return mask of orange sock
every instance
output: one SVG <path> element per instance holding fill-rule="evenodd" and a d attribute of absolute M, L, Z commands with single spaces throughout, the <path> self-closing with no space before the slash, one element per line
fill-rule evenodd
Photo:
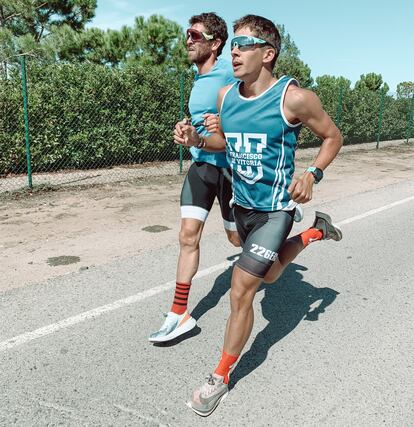
<path fill-rule="evenodd" d="M 190 292 L 191 283 L 187 284 L 176 282 L 176 286 L 173 304 L 170 311 L 171 311 L 177 314 L 183 314 L 187 309 L 189 290 Z"/>
<path fill-rule="evenodd" d="M 323 232 L 321 230 L 314 228 L 308 228 L 310 229 L 306 230 L 300 234 L 300 236 L 302 240 L 302 242 L 305 247 L 310 243 L 314 241 L 322 240 L 323 236 Z"/>
<path fill-rule="evenodd" d="M 239 355 L 236 356 L 227 354 L 224 350 L 223 350 L 220 362 L 214 373 L 220 376 L 223 376 L 224 378 L 223 382 L 226 384 L 230 381 L 229 380 L 230 371 L 237 360 L 239 356 Z"/>

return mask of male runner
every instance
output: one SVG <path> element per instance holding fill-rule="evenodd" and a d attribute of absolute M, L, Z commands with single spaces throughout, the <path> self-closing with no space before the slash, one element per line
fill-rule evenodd
<path fill-rule="evenodd" d="M 206 416 L 211 414 L 228 392 L 229 375 L 251 333 L 254 315 L 252 305 L 254 296 L 261 282 L 267 282 L 275 273 L 275 261 L 280 256 L 293 222 L 295 203 L 305 203 L 311 200 L 313 184 L 322 180 L 324 170 L 336 156 L 342 145 L 342 136 L 333 122 L 323 109 L 319 99 L 313 92 L 300 88 L 295 80 L 285 76 L 277 80 L 273 76 L 272 72 L 280 50 L 280 36 L 274 24 L 266 18 L 254 15 L 248 15 L 236 21 L 233 27 L 235 34 L 231 44 L 234 76 L 242 80 L 220 90 L 218 100 L 221 124 L 227 142 L 217 133 L 206 138 L 195 135 L 192 128 L 183 123 L 176 127 L 175 139 L 177 143 L 190 142 L 211 151 L 223 149 L 225 142 L 227 154 L 233 173 L 233 186 L 235 206 L 234 214 L 243 249 L 242 253 L 233 270 L 231 285 L 231 313 L 226 326 L 222 356 L 217 367 L 206 383 L 196 390 L 189 405 L 199 415 Z M 297 179 L 293 178 L 296 142 L 302 123 L 323 140 L 321 148 L 312 165 Z M 332 224 L 328 215 L 317 213 L 314 226 L 307 231 L 308 235 L 302 241 L 303 246 L 316 239 L 329 238 L 340 240 L 342 236 L 340 230 Z M 297 248 L 300 243 L 292 242 Z"/>
<path fill-rule="evenodd" d="M 228 239 L 234 246 L 240 246 L 232 211 L 229 205 L 232 195 L 231 183 L 224 175 L 228 165 L 225 152 L 210 153 L 196 147 L 191 147 L 192 163 L 184 182 L 181 195 L 181 227 L 179 235 L 180 249 L 178 261 L 175 292 L 172 306 L 160 330 L 150 335 L 149 342 L 163 342 L 171 340 L 193 329 L 196 325 L 196 321 L 187 311 L 188 298 L 192 280 L 198 270 L 199 262 L 199 245 L 204 225 L 215 198 L 217 197 L 220 205 L 223 220 Z M 217 113 L 217 98 L 219 89 L 236 81 L 234 77 L 231 63 L 220 57 L 228 36 L 226 22 L 214 13 L 203 13 L 190 18 L 186 44 L 189 60 L 197 66 L 197 72 L 189 100 L 189 109 L 194 130 L 205 137 L 209 135 L 203 124 L 205 112 Z"/>

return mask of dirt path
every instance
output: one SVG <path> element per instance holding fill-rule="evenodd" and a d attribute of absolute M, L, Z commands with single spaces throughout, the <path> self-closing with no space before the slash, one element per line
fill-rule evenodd
<path fill-rule="evenodd" d="M 0 267 L 0 291 L 36 283 L 53 277 L 138 254 L 154 248 L 166 247 L 176 243 L 179 223 L 179 198 L 183 176 L 156 177 L 150 186 L 140 181 L 101 185 L 92 187 L 73 187 L 55 191 L 0 196 L 0 252 L 2 261 Z M 324 203 L 352 194 L 360 193 L 402 181 L 414 179 L 414 144 L 403 144 L 374 150 L 372 146 L 359 150 L 345 148 L 327 171 L 324 181 L 315 188 L 314 200 L 309 203 L 309 207 Z M 214 233 L 223 230 L 216 205 L 206 226 L 205 233 Z M 297 171 L 302 171 L 310 162 L 317 150 L 311 149 L 298 151 Z"/>

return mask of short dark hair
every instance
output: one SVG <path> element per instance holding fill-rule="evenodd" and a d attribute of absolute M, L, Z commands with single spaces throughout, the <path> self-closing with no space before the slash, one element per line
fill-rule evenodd
<path fill-rule="evenodd" d="M 280 34 L 275 24 L 271 21 L 261 16 L 253 15 L 246 15 L 239 19 L 234 22 L 233 27 L 234 32 L 243 27 L 247 27 L 254 33 L 256 37 L 260 38 L 270 43 L 276 50 L 276 54 L 274 59 L 272 63 L 272 68 L 273 68 L 279 55 L 281 47 L 281 39 Z"/>
<path fill-rule="evenodd" d="M 204 13 L 197 15 L 192 16 L 189 20 L 189 23 L 191 26 L 197 23 L 203 24 L 206 29 L 207 33 L 214 36 L 214 39 L 220 39 L 222 43 L 221 44 L 218 49 L 217 56 L 221 54 L 227 40 L 228 36 L 228 32 L 226 22 L 214 12 L 210 12 L 208 13 Z"/>

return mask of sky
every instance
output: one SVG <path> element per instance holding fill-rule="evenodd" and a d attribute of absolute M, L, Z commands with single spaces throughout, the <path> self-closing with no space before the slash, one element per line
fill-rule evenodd
<path fill-rule="evenodd" d="M 232 36 L 232 24 L 235 19 L 247 14 L 254 14 L 264 16 L 278 24 L 283 24 L 300 51 L 300 57 L 311 69 L 313 78 L 326 74 L 347 77 L 353 85 L 362 75 L 372 72 L 382 75 L 383 79 L 390 87 L 390 92 L 395 92 L 398 83 L 405 81 L 414 81 L 414 0 L 348 0 L 344 1 L 326 0 L 298 0 L 294 1 L 264 0 L 256 4 L 251 0 L 210 0 L 206 7 L 199 2 L 184 0 L 171 1 L 167 0 L 97 0 L 98 4 L 94 20 L 87 27 L 119 29 L 124 25 L 133 26 L 135 17 L 140 16 L 148 17 L 154 14 L 159 14 L 180 24 L 184 29 L 188 27 L 188 18 L 195 14 L 213 11 L 225 19 L 229 27 L 229 35 Z M 222 55 L 230 59 L 228 42 Z"/>

